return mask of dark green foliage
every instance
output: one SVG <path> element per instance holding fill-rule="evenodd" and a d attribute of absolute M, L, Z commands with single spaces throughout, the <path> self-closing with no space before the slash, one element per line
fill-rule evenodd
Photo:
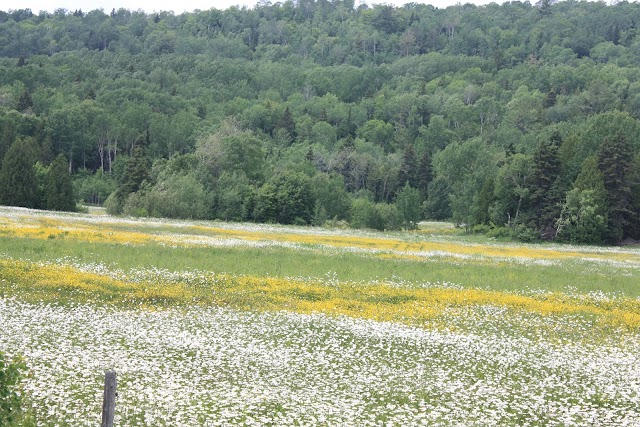
<path fill-rule="evenodd" d="M 122 176 L 121 181 L 116 193 L 121 200 L 125 199 L 128 195 L 137 191 L 145 180 L 149 177 L 150 167 L 149 160 L 145 154 L 145 150 L 142 144 L 138 144 L 133 149 L 132 153 L 127 162 Z"/>
<path fill-rule="evenodd" d="M 310 178 L 305 174 L 298 172 L 285 172 L 274 177 L 266 183 L 258 190 L 254 214 L 255 219 L 260 222 L 275 222 L 283 224 L 309 224 L 313 216 L 315 204 Z"/>
<path fill-rule="evenodd" d="M 26 139 L 18 139 L 11 145 L 4 158 L 0 172 L 0 204 L 33 208 L 37 207 L 39 202 L 36 181 L 36 175 L 34 167 L 36 159 L 36 149 L 35 144 L 32 140 Z"/>
<path fill-rule="evenodd" d="M 596 156 L 591 156 L 583 162 L 581 171 L 576 180 L 571 191 L 567 192 L 560 216 L 557 222 L 557 237 L 563 240 L 575 242 L 597 244 L 603 242 L 607 225 L 608 205 L 603 176 L 599 169 Z"/>
<path fill-rule="evenodd" d="M 246 221 L 253 218 L 253 210 L 255 202 L 256 190 L 249 179 L 242 172 L 232 172 L 234 173 L 223 172 L 217 182 L 216 186 L 214 208 L 216 218 L 224 220 L 235 221 Z"/>
<path fill-rule="evenodd" d="M 424 214 L 427 219 L 438 220 L 449 220 L 452 216 L 449 198 L 449 185 L 446 180 L 438 177 L 430 183 L 428 190 L 428 197 L 424 205 Z"/>
<path fill-rule="evenodd" d="M 288 133 L 292 140 L 296 139 L 295 123 L 291 114 L 289 107 L 287 106 L 279 122 L 277 127 L 282 129 Z"/>
<path fill-rule="evenodd" d="M 561 163 L 558 151 L 561 143 L 560 135 L 554 134 L 550 139 L 542 141 L 538 146 L 533 156 L 531 171 L 528 182 L 530 210 L 533 224 L 542 237 L 552 238 L 555 234 L 554 229 L 554 221 L 559 215 L 562 194 L 559 181 L 561 172 Z"/>
<path fill-rule="evenodd" d="M 490 208 L 494 202 L 494 178 L 489 176 L 485 181 L 481 190 L 475 197 L 471 211 L 472 225 L 490 225 Z"/>
<path fill-rule="evenodd" d="M 418 166 L 416 156 L 412 145 L 410 144 L 405 148 L 403 156 L 398 178 L 400 185 L 403 186 L 407 183 L 414 188 L 418 188 Z"/>
<path fill-rule="evenodd" d="M 59 155 L 50 165 L 46 177 L 44 192 L 45 208 L 49 210 L 68 211 L 75 211 L 76 207 L 76 200 L 72 180 L 67 167 L 67 160 L 63 155 Z"/>
<path fill-rule="evenodd" d="M 17 103 L 16 108 L 17 111 L 24 112 L 33 107 L 33 101 L 30 94 L 27 90 L 24 90 L 18 99 Z"/>
<path fill-rule="evenodd" d="M 611 139 L 605 139 L 598 151 L 598 167 L 601 172 L 607 196 L 608 212 L 608 219 L 606 233 L 607 241 L 618 242 L 628 235 L 633 223 L 635 214 L 632 203 L 633 198 L 632 189 L 632 180 L 633 154 L 632 147 L 624 136 L 619 135 Z"/>
<path fill-rule="evenodd" d="M 433 179 L 432 164 L 432 159 L 430 154 L 426 149 L 423 155 L 420 160 L 417 173 L 417 187 L 421 192 L 423 198 L 426 199 L 428 187 Z"/>
<path fill-rule="evenodd" d="M 105 202 L 105 206 L 108 213 L 113 214 L 118 214 L 122 212 L 129 196 L 141 189 L 144 182 L 149 178 L 150 172 L 150 163 L 144 148 L 145 143 L 143 137 L 139 137 L 136 144 L 133 148 L 132 155 L 124 160 L 124 164 L 121 173 L 116 174 L 118 183 L 116 190 L 109 196 Z M 142 214 L 140 211 L 136 214 Z"/>

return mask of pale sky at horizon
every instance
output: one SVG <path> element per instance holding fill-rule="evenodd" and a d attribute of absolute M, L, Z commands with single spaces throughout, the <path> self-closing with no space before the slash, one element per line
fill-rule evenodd
<path fill-rule="evenodd" d="M 179 1 L 173 0 L 0 0 L 0 10 L 4 11 L 29 8 L 36 14 L 43 10 L 50 12 L 62 8 L 73 11 L 81 8 L 84 12 L 102 8 L 107 14 L 113 9 L 125 8 L 131 10 L 141 9 L 148 13 L 171 10 L 178 14 L 185 12 L 191 12 L 196 9 L 205 10 L 212 8 L 225 9 L 235 5 L 252 7 L 257 4 L 259 0 L 183 0 Z M 442 8 L 459 3 L 473 3 L 479 5 L 493 3 L 502 3 L 503 0 L 468 0 L 464 1 L 454 0 L 356 0 L 356 4 L 366 3 L 370 5 L 375 4 L 390 4 L 398 6 L 411 2 L 430 4 L 438 8 Z M 270 0 L 275 4 L 278 0 Z"/>

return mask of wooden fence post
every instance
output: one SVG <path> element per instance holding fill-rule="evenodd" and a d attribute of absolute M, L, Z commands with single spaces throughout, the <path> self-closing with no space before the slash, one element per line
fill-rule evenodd
<path fill-rule="evenodd" d="M 107 371 L 105 374 L 105 379 L 104 394 L 102 416 L 102 422 L 101 427 L 113 427 L 115 408 L 116 386 L 117 384 L 115 371 Z"/>

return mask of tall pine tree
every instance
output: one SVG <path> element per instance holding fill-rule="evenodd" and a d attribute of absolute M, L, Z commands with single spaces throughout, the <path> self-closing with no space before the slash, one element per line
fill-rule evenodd
<path fill-rule="evenodd" d="M 36 149 L 35 142 L 30 139 L 17 139 L 9 148 L 3 160 L 0 175 L 0 204 L 14 206 L 18 206 L 30 208 L 35 208 L 38 204 L 36 177 L 34 166 L 36 159 Z"/>
<path fill-rule="evenodd" d="M 417 188 L 417 159 L 413 147 L 410 143 L 405 149 L 403 156 L 398 178 L 399 180 L 399 184 L 403 186 L 407 183 L 413 188 Z"/>
<path fill-rule="evenodd" d="M 47 173 L 44 192 L 45 204 L 46 209 L 62 211 L 75 211 L 76 204 L 71 177 L 68 172 L 67 161 L 63 155 L 59 155 L 51 164 Z"/>
<path fill-rule="evenodd" d="M 117 189 L 109 198 L 105 203 L 108 212 L 112 214 L 121 213 L 125 203 L 129 195 L 139 190 L 143 182 L 149 177 L 150 169 L 150 162 L 146 154 L 145 143 L 148 139 L 148 132 L 146 136 L 139 137 L 132 150 L 132 155 L 127 161 Z"/>
<path fill-rule="evenodd" d="M 560 214 L 563 194 L 560 180 L 561 170 L 561 161 L 559 155 L 559 147 L 562 141 L 558 134 L 553 134 L 550 139 L 541 142 L 534 153 L 531 173 L 528 186 L 530 194 L 530 207 L 529 211 L 531 223 L 544 239 L 555 236 L 555 223 Z"/>
<path fill-rule="evenodd" d="M 423 199 L 427 199 L 429 185 L 433 179 L 432 160 L 431 156 L 428 150 L 426 150 L 420 160 L 417 173 L 417 187 L 421 192 Z"/>
<path fill-rule="evenodd" d="M 611 243 L 618 243 L 630 234 L 633 218 L 635 214 L 632 205 L 632 174 L 633 150 L 631 145 L 623 135 L 619 135 L 613 138 L 606 138 L 598 150 L 598 167 L 602 173 L 608 204 L 608 219 L 606 237 Z"/>

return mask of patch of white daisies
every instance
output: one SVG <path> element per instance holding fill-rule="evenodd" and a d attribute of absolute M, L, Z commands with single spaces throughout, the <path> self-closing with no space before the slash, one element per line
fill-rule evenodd
<path fill-rule="evenodd" d="M 510 426 L 548 425 L 553 426 L 639 426 L 640 422 L 640 337 L 636 333 L 608 342 L 555 343 L 550 340 L 515 336 L 490 328 L 471 333 L 438 332 L 389 323 L 316 315 L 241 312 L 222 308 L 146 311 L 79 305 L 28 304 L 12 299 L 0 299 L 0 348 L 11 354 L 23 354 L 30 368 L 25 390 L 47 426 L 96 426 L 100 420 L 104 370 L 117 370 L 119 395 L 116 405 L 116 425 L 133 426 Z M 509 328 L 510 317 L 500 310 L 490 313 Z"/>

